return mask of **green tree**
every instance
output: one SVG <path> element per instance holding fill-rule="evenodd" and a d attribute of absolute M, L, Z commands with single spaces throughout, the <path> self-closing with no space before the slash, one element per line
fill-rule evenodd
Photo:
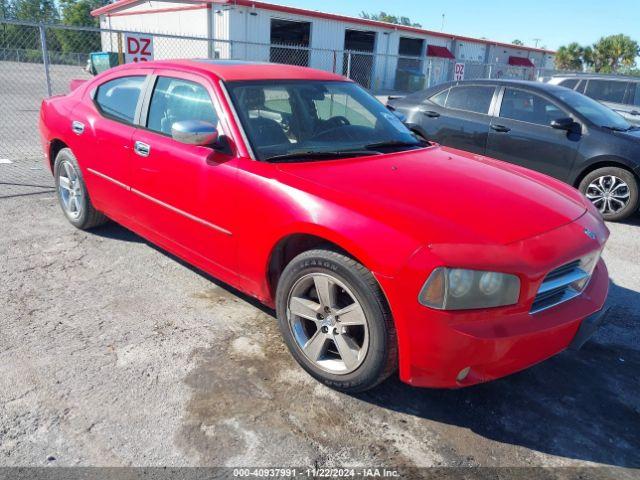
<path fill-rule="evenodd" d="M 520 46 L 524 46 L 524 42 L 518 39 L 516 39 L 511 42 L 513 45 Z"/>
<path fill-rule="evenodd" d="M 601 38 L 601 39 L 592 46 L 583 47 L 575 42 L 558 49 L 555 60 L 557 69 L 582 70 L 585 66 L 599 73 L 628 73 L 634 70 L 636 66 L 636 58 L 640 53 L 640 45 L 628 36 L 621 34 Z"/>
<path fill-rule="evenodd" d="M 16 20 L 34 22 L 43 22 L 54 23 L 59 20 L 59 13 L 53 0 L 15 0 L 12 8 L 13 16 Z"/>
<path fill-rule="evenodd" d="M 609 73 L 615 73 L 628 71 L 634 69 L 636 65 L 636 58 L 640 53 L 640 49 L 639 44 L 628 36 L 621 34 L 601 38 L 601 39 L 594 44 L 589 55 L 589 64 L 592 65 L 596 72 Z"/>
<path fill-rule="evenodd" d="M 59 15 L 53 0 L 13 0 L 6 3 L 3 7 L 5 11 L 6 18 L 20 21 L 31 22 L 41 22 L 54 23 L 58 21 Z M 1 41 L 4 49 L 26 51 L 33 61 L 42 61 L 41 54 L 40 36 L 38 28 L 33 26 L 19 25 L 4 25 Z M 47 40 L 50 48 L 54 48 L 59 45 L 54 35 L 48 35 Z"/>
<path fill-rule="evenodd" d="M 412 22 L 410 18 L 402 16 L 400 17 L 383 12 L 375 14 L 369 13 L 363 11 L 360 13 L 360 17 L 365 19 L 395 24 L 414 27 L 418 28 L 422 28 L 422 25 L 418 23 Z"/>
<path fill-rule="evenodd" d="M 80 26 L 99 27 L 99 20 L 95 17 L 91 16 L 91 11 L 108 3 L 102 0 L 60 0 L 59 2 L 63 24 L 73 26 Z M 61 45 L 62 51 L 66 53 L 87 53 L 100 50 L 101 46 L 100 34 L 95 32 L 58 29 L 56 33 Z"/>
<path fill-rule="evenodd" d="M 583 60 L 585 49 L 576 42 L 573 42 L 566 46 L 562 46 L 556 51 L 555 62 L 556 68 L 563 70 L 572 70 L 576 71 L 583 70 L 584 62 Z"/>

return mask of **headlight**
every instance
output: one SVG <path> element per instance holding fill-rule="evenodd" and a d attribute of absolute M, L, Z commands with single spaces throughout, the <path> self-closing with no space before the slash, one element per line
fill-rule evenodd
<path fill-rule="evenodd" d="M 584 271 L 587 275 L 586 277 L 576 281 L 571 284 L 571 287 L 578 292 L 582 292 L 586 287 L 589 282 L 594 271 L 596 267 L 601 255 L 601 251 L 599 250 L 589 254 L 585 256 L 580 259 L 580 264 L 579 268 Z"/>
<path fill-rule="evenodd" d="M 495 272 L 468 270 L 440 267 L 434 270 L 425 283 L 419 295 L 419 302 L 423 305 L 436 309 L 447 310 L 463 310 L 495 307 L 516 304 L 519 298 L 520 286 L 520 279 L 514 275 Z"/>

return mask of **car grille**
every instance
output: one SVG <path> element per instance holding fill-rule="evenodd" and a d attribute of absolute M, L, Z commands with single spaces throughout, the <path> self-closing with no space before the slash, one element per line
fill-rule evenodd
<path fill-rule="evenodd" d="M 590 274 L 581 268 L 582 258 L 561 266 L 550 272 L 545 278 L 538 291 L 533 303 L 530 313 L 537 313 L 577 297 L 583 291 L 574 288 L 576 283 L 588 278 Z"/>

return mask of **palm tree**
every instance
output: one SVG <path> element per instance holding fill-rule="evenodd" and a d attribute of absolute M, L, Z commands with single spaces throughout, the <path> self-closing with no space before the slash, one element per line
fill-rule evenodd
<path fill-rule="evenodd" d="M 564 70 L 582 71 L 584 66 L 583 59 L 585 49 L 576 42 L 573 42 L 566 46 L 559 47 L 555 58 L 556 68 Z"/>

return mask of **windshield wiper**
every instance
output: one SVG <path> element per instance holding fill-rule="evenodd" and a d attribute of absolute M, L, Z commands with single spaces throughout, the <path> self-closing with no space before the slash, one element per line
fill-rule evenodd
<path fill-rule="evenodd" d="M 283 162 L 290 161 L 292 162 L 304 160 L 327 159 L 333 159 L 376 155 L 380 152 L 372 152 L 368 150 L 345 150 L 343 151 L 297 151 L 284 154 L 271 156 L 266 158 L 265 161 L 272 162 Z"/>
<path fill-rule="evenodd" d="M 417 141 L 413 142 L 403 141 L 384 141 L 366 145 L 365 148 L 368 150 L 375 150 L 381 148 L 390 148 L 399 147 L 397 148 L 406 147 L 424 147 L 429 145 L 425 142 Z"/>

